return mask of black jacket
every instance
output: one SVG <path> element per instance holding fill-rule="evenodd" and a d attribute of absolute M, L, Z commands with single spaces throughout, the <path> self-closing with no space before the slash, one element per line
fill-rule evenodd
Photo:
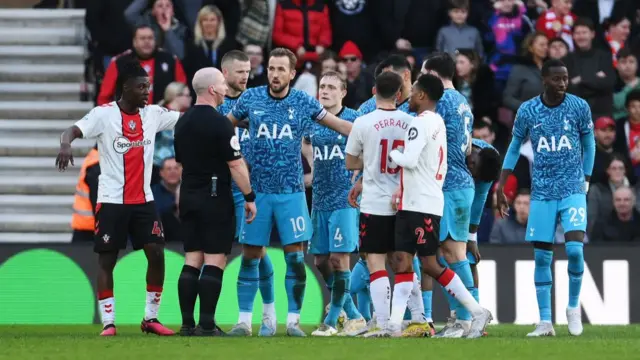
<path fill-rule="evenodd" d="M 640 213 L 634 209 L 633 212 L 633 217 L 630 221 L 624 222 L 619 219 L 615 211 L 612 211 L 610 215 L 599 219 L 594 227 L 593 234 L 589 241 L 594 243 L 599 242 L 640 242 Z"/>
<path fill-rule="evenodd" d="M 196 44 L 192 38 L 188 38 L 185 43 L 185 56 L 183 63 L 187 79 L 192 79 L 195 73 L 199 70 L 206 67 L 213 67 L 220 68 L 222 57 L 229 51 L 238 49 L 238 43 L 232 38 L 226 35 L 225 39 L 215 51 L 211 51 L 205 43 Z M 189 81 L 189 85 L 191 88 L 191 84 Z"/>
<path fill-rule="evenodd" d="M 568 55 L 564 60 L 569 73 L 569 92 L 586 100 L 590 105 L 594 118 L 601 116 L 611 116 L 613 109 L 613 93 L 617 76 L 612 64 L 612 57 L 610 52 L 596 48 L 585 51 L 577 49 Z M 581 79 L 580 83 L 573 85 L 571 79 L 579 76 Z M 601 71 L 605 73 L 606 77 L 599 77 L 595 75 Z"/>
<path fill-rule="evenodd" d="M 370 61 L 381 49 L 392 46 L 391 38 L 381 42 L 383 34 L 380 34 L 380 26 L 377 24 L 386 24 L 389 20 L 389 13 L 384 11 L 384 1 L 361 0 L 352 1 L 336 0 L 326 1 L 329 8 L 333 39 L 332 46 L 335 52 L 338 53 L 346 41 L 353 41 L 358 47 L 363 54 L 365 62 Z"/>
<path fill-rule="evenodd" d="M 100 56 L 114 56 L 128 50 L 132 45 L 132 30 L 125 18 L 124 14 L 126 9 L 133 0 L 92 0 L 88 1 L 85 19 L 85 23 L 91 35 L 92 43 L 95 49 L 101 53 Z"/>

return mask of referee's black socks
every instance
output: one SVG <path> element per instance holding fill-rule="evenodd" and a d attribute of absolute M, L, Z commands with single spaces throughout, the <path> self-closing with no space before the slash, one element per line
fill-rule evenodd
<path fill-rule="evenodd" d="M 200 314 L 199 323 L 200 327 L 206 330 L 213 330 L 215 327 L 215 322 L 214 317 L 222 287 L 223 270 L 218 267 L 211 265 L 205 265 L 202 270 L 202 274 L 199 280 L 198 291 L 200 302 Z"/>
<path fill-rule="evenodd" d="M 189 265 L 184 265 L 178 281 L 178 289 L 179 301 L 182 317 L 182 326 L 195 327 L 194 312 L 195 303 L 198 295 L 198 283 L 200 275 L 200 270 Z"/>

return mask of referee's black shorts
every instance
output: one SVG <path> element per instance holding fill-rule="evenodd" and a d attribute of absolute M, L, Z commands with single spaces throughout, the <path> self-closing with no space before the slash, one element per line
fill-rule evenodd
<path fill-rule="evenodd" d="M 206 254 L 230 254 L 235 234 L 235 215 L 233 199 L 229 196 L 212 197 L 206 193 L 181 193 L 179 208 L 179 212 L 181 223 L 181 233 L 185 252 L 202 252 Z"/>

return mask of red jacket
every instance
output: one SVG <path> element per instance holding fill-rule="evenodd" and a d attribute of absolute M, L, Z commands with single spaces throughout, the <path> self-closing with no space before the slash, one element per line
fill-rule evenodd
<path fill-rule="evenodd" d="M 317 60 L 317 54 L 315 54 L 315 47 L 319 45 L 329 49 L 332 43 L 332 36 L 331 25 L 329 17 L 329 11 L 323 0 L 283 0 L 278 2 L 276 9 L 273 32 L 273 44 L 278 47 L 284 47 L 289 49 L 295 53 L 300 46 L 304 46 L 308 53 L 300 60 L 307 61 L 313 61 Z"/>

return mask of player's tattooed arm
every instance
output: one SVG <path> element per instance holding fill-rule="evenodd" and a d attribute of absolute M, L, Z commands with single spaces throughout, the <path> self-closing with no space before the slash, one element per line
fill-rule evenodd
<path fill-rule="evenodd" d="M 345 136 L 349 136 L 350 135 L 353 123 L 349 121 L 343 120 L 328 112 L 326 114 L 321 120 L 318 120 L 318 123 L 331 129 Z"/>
<path fill-rule="evenodd" d="M 59 171 L 65 171 L 68 166 L 69 162 L 74 166 L 74 161 L 71 149 L 71 144 L 75 139 L 83 137 L 83 134 L 79 127 L 74 125 L 67 129 L 61 134 L 60 139 L 60 147 L 59 152 L 57 156 L 55 164 Z"/>

